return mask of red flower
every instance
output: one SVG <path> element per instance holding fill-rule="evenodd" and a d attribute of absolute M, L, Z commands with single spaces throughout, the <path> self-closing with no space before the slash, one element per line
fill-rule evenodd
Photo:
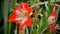
<path fill-rule="evenodd" d="M 15 10 L 14 10 L 14 15 L 12 17 L 9 18 L 9 20 L 8 20 L 10 22 L 20 23 L 19 29 L 23 29 L 24 25 L 28 26 L 28 27 L 32 26 L 32 22 L 30 17 L 30 15 L 32 11 L 32 8 L 31 7 L 29 7 L 29 4 L 26 3 L 22 3 L 20 4 L 19 8 L 15 8 Z M 26 15 L 25 14 L 26 14 Z M 26 16 L 26 17 L 25 17 Z M 23 25 L 23 26 L 22 26 Z"/>
<path fill-rule="evenodd" d="M 58 8 L 58 6 L 55 5 L 54 8 L 56 11 Z"/>
<path fill-rule="evenodd" d="M 57 13 L 55 12 L 53 12 L 52 16 L 53 16 L 56 21 L 56 19 Z"/>
<path fill-rule="evenodd" d="M 18 6 L 21 8 L 25 8 L 29 7 L 29 4 L 25 3 L 23 3 Z"/>
<path fill-rule="evenodd" d="M 14 13 L 14 15 L 9 18 L 8 22 L 16 22 L 14 23 L 22 22 L 21 11 L 20 12 L 19 8 L 15 8 Z"/>
<path fill-rule="evenodd" d="M 50 26 L 50 30 L 54 32 L 56 32 L 56 28 L 54 24 L 53 24 L 51 25 Z"/>
<path fill-rule="evenodd" d="M 50 24 L 55 23 L 57 17 L 57 13 L 55 12 L 51 13 L 53 14 L 48 18 L 48 23 Z"/>
<path fill-rule="evenodd" d="M 30 14 L 31 14 L 32 10 L 34 10 L 31 7 L 30 8 L 28 4 L 20 4 L 20 7 L 24 8 L 25 7 L 25 9 L 27 10 L 27 14 L 28 14 L 28 16 L 26 22 L 22 25 L 19 26 L 19 29 L 22 30 L 24 25 L 28 26 L 28 27 L 31 27 L 32 26 L 32 20 L 31 21 Z M 22 9 L 20 8 L 20 9 Z M 25 6 L 24 5 L 25 5 Z M 23 6 L 24 6 L 24 7 Z"/>

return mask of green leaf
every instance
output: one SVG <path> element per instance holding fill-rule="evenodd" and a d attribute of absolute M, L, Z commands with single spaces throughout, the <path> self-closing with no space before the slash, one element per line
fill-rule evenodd
<path fill-rule="evenodd" d="M 38 29 L 38 33 L 41 34 L 43 33 L 41 32 L 43 32 L 46 27 L 47 29 L 48 24 L 47 23 L 47 19 L 45 15 L 45 13 L 44 11 L 42 18 L 42 26 Z"/>

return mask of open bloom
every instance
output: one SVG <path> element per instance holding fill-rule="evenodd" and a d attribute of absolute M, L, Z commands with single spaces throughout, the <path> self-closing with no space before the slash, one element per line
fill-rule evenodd
<path fill-rule="evenodd" d="M 20 23 L 19 29 L 22 29 L 24 26 L 25 25 L 29 27 L 32 26 L 32 22 L 30 17 L 31 11 L 32 13 L 32 8 L 28 6 L 30 5 L 26 3 L 21 3 L 18 8 L 15 8 L 13 13 L 15 14 L 9 18 L 8 22 L 11 22 Z"/>
<path fill-rule="evenodd" d="M 14 15 L 10 17 L 8 21 L 11 22 L 19 23 L 17 22 L 21 23 L 24 23 L 27 18 L 27 15 L 24 19 L 24 15 L 25 15 L 19 8 L 15 8 L 14 13 Z"/>
<path fill-rule="evenodd" d="M 31 7 L 30 8 L 28 4 L 23 3 L 21 4 L 20 5 L 20 9 L 24 9 L 26 10 L 27 14 L 27 19 L 23 25 L 21 24 L 20 23 L 19 29 L 22 29 L 24 25 L 24 24 L 29 27 L 33 26 L 32 25 L 32 19 L 31 21 L 30 14 L 32 13 L 33 9 Z M 23 8 L 23 7 L 24 7 L 25 8 Z"/>

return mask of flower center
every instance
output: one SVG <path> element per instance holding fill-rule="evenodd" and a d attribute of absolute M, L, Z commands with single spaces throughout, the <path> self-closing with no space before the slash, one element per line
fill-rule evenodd
<path fill-rule="evenodd" d="M 27 13 L 24 11 L 22 11 L 22 18 L 27 18 Z"/>

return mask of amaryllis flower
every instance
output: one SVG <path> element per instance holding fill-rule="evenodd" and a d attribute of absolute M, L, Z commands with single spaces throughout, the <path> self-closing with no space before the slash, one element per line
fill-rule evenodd
<path fill-rule="evenodd" d="M 17 22 L 22 23 L 24 23 L 27 18 L 26 16 L 25 19 L 23 15 L 25 15 L 23 11 L 22 12 L 19 8 L 15 8 L 14 13 L 14 15 L 10 17 L 8 21 L 11 22 L 19 23 Z M 27 12 L 26 15 L 27 17 Z"/>
<path fill-rule="evenodd" d="M 50 29 L 52 32 L 56 32 L 56 28 L 55 24 L 51 24 L 53 25 L 50 25 Z"/>
<path fill-rule="evenodd" d="M 56 6 L 55 4 L 54 9 L 57 10 L 58 8 L 57 4 Z"/>
<path fill-rule="evenodd" d="M 32 21 L 30 17 L 31 12 L 32 14 L 33 9 L 31 7 L 30 8 L 28 4 L 23 3 L 21 4 L 20 5 L 20 9 L 24 9 L 28 10 L 26 11 L 28 16 L 27 19 L 23 25 L 21 23 L 19 27 L 20 30 L 23 29 L 24 25 L 30 27 L 32 26 Z M 25 8 L 23 8 L 23 7 L 24 7 Z"/>
<path fill-rule="evenodd" d="M 52 15 L 56 21 L 57 14 L 56 10 L 55 13 L 54 11 Z"/>
<path fill-rule="evenodd" d="M 25 25 L 29 27 L 32 26 L 32 22 L 30 17 L 31 11 L 32 13 L 32 8 L 28 6 L 30 5 L 26 3 L 21 3 L 18 8 L 15 8 L 14 13 L 14 15 L 10 17 L 8 21 L 11 22 L 20 23 L 19 29 L 22 29 L 24 26 Z"/>
<path fill-rule="evenodd" d="M 51 24 L 55 23 L 57 17 L 57 13 L 55 12 L 51 13 L 53 14 L 48 18 L 48 23 Z"/>

